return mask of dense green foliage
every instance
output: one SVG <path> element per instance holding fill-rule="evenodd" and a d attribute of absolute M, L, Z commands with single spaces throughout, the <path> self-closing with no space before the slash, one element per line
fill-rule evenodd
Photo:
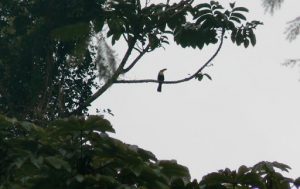
<path fill-rule="evenodd" d="M 90 103 L 116 82 L 119 76 L 129 71 L 139 60 L 145 54 L 168 43 L 171 36 L 176 43 L 184 47 L 190 47 L 202 49 L 206 45 L 217 43 L 225 34 L 231 36 L 231 40 L 238 45 L 243 44 L 246 48 L 250 44 L 255 45 L 256 39 L 253 31 L 260 22 L 256 21 L 247 22 L 245 15 L 248 9 L 231 4 L 228 10 L 214 0 L 209 3 L 196 4 L 191 0 L 183 0 L 177 3 L 141 4 L 140 0 L 55 0 L 51 1 L 37 0 L 2 0 L 0 6 L 0 112 L 6 115 L 33 121 L 53 120 L 60 117 L 66 117 L 72 114 L 85 114 Z M 110 38 L 113 44 L 123 38 L 127 43 L 128 49 L 119 64 L 114 60 L 112 51 L 105 41 L 106 36 Z M 128 60 L 134 50 L 140 53 L 131 64 Z M 95 40 L 99 35 L 103 36 L 95 44 Z M 93 94 L 93 89 L 99 89 L 97 93 Z M 97 82 L 97 75 L 101 82 Z"/>
<path fill-rule="evenodd" d="M 261 162 L 251 167 L 241 166 L 237 171 L 226 169 L 206 175 L 199 181 L 191 179 L 188 169 L 172 160 L 159 160 L 150 152 L 133 145 L 126 144 L 109 136 L 114 130 L 108 121 L 99 116 L 59 118 L 67 117 L 74 113 L 83 115 L 92 101 L 114 84 L 120 76 L 131 70 L 145 53 L 148 53 L 169 43 L 170 36 L 180 46 L 201 49 L 208 45 L 220 42 L 219 51 L 225 36 L 229 36 L 233 43 L 246 47 L 257 44 L 254 29 L 261 23 L 257 21 L 248 22 L 243 14 L 249 11 L 245 7 L 237 7 L 233 2 L 227 10 L 215 0 L 208 3 L 195 4 L 193 0 L 184 0 L 172 4 L 166 3 L 142 5 L 139 0 L 1 0 L 0 6 L 0 113 L 6 116 L 0 115 L 0 189 L 81 189 L 85 188 L 124 189 L 138 188 L 143 189 L 243 189 L 249 188 L 272 189 L 286 189 L 300 185 L 300 179 L 295 180 L 285 177 L 280 173 L 291 169 L 286 165 L 275 162 Z M 107 37 L 114 43 L 123 38 L 127 43 L 127 50 L 120 63 L 116 63 L 112 51 L 105 41 Z M 127 62 L 133 51 L 138 51 L 138 56 L 131 62 Z M 211 76 L 200 73 L 201 69 L 194 76 L 200 81 L 205 76 Z M 105 83 L 97 83 L 96 76 Z M 100 35 L 101 39 L 95 45 L 95 41 Z M 98 89 L 96 93 L 92 93 L 92 89 Z"/>
<path fill-rule="evenodd" d="M 195 180 L 191 181 L 190 175 L 188 169 L 181 165 L 177 164 L 175 160 L 159 160 L 150 152 L 133 145 L 126 144 L 109 136 L 107 132 L 114 132 L 114 130 L 109 122 L 101 117 L 97 116 L 91 116 L 86 119 L 72 117 L 72 118 L 55 121 L 50 123 L 48 127 L 42 128 L 31 123 L 19 121 L 2 116 L 0 118 L 0 189 L 69 189 L 81 189 L 85 188 L 94 189 L 116 189 L 118 188 L 129 189 L 139 188 L 148 189 L 229 189 L 233 188 L 240 189 L 248 189 L 252 188 L 267 189 L 289 189 L 292 185 L 300 186 L 300 179 L 293 180 L 282 175 L 280 172 L 289 170 L 289 166 L 275 162 L 261 162 L 251 167 L 241 166 L 237 171 L 226 169 L 206 175 L 199 181 Z"/>
<path fill-rule="evenodd" d="M 14 0 L 5 0 L 0 3 L 1 20 L 0 21 L 0 90 L 0 111 L 8 115 L 12 115 L 21 119 L 46 120 L 64 116 L 65 113 L 73 109 L 85 100 L 91 95 L 91 90 L 95 85 L 95 66 L 92 62 L 92 55 L 84 44 L 88 43 L 90 32 L 88 29 L 89 23 L 93 20 L 102 19 L 101 4 L 95 1 L 69 0 L 62 1 L 60 0 L 49 1 L 37 0 L 28 0 L 24 1 Z"/>

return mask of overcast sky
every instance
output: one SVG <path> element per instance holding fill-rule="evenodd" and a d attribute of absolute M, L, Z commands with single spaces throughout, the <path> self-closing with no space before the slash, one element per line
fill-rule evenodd
<path fill-rule="evenodd" d="M 299 58 L 300 38 L 291 43 L 285 40 L 284 32 L 287 22 L 300 15 L 299 9 L 300 5 L 299 0 L 287 0 L 279 11 L 272 16 L 264 13 L 260 0 L 250 1 L 239 0 L 236 5 L 248 7 L 250 11 L 248 18 L 263 21 L 264 25 L 257 28 L 257 46 L 247 48 L 237 47 L 227 39 L 220 53 L 213 62 L 213 66 L 207 68 L 204 72 L 209 73 L 214 80 L 205 79 L 201 82 L 193 81 L 175 85 L 163 85 L 162 93 L 156 92 L 157 84 L 116 84 L 92 104 L 91 113 L 97 108 L 101 109 L 110 108 L 116 116 L 105 115 L 112 123 L 117 133 L 113 136 L 127 143 L 136 145 L 152 152 L 160 159 L 176 159 L 179 163 L 188 167 L 193 177 L 199 179 L 206 174 L 224 168 L 237 169 L 241 164 L 251 166 L 260 161 L 278 161 L 290 165 L 292 169 L 290 176 L 295 177 L 300 176 L 300 136 L 300 67 L 288 68 L 280 64 L 289 58 Z M 173 43 L 164 50 L 162 49 L 146 55 L 139 63 L 125 78 L 130 79 L 155 79 L 159 70 L 163 68 L 169 69 L 165 72 L 165 80 L 179 79 L 192 73 L 212 55 L 217 46 L 211 46 L 203 50 L 183 49 Z M 115 49 L 121 60 L 124 50 L 124 46 L 120 45 Z M 228 0 L 222 0 L 223 4 L 227 4 Z"/>

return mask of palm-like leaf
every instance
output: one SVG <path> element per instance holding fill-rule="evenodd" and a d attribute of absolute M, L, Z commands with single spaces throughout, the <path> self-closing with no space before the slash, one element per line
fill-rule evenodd
<path fill-rule="evenodd" d="M 274 10 L 280 8 L 281 4 L 285 1 L 283 0 L 262 0 L 262 4 L 265 9 L 266 12 L 270 12 L 272 15 L 274 12 Z"/>
<path fill-rule="evenodd" d="M 300 33 L 300 16 L 298 17 L 293 20 L 288 22 L 288 26 L 285 32 L 285 34 L 287 34 L 286 38 L 288 39 L 286 40 L 292 41 L 296 39 L 296 38 Z"/>

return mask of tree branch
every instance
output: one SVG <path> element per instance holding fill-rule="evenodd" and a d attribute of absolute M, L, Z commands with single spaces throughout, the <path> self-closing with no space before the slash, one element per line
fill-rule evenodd
<path fill-rule="evenodd" d="M 135 37 L 132 42 L 128 45 L 128 48 L 120 64 L 115 72 L 109 80 L 99 89 L 88 99 L 82 104 L 80 104 L 78 108 L 69 114 L 71 115 L 75 114 L 80 114 L 84 108 L 85 109 L 87 107 L 95 100 L 100 96 L 113 84 L 114 84 L 117 79 L 122 72 L 125 65 L 131 53 L 134 48 L 135 44 L 137 40 L 137 37 Z"/>
<path fill-rule="evenodd" d="M 182 79 L 170 81 L 164 81 L 163 84 L 175 84 L 185 82 L 190 80 L 196 77 L 197 75 L 197 74 L 201 73 L 202 70 L 209 65 L 210 62 L 216 57 L 220 50 L 223 44 L 224 39 L 225 29 L 222 29 L 221 40 L 220 38 L 220 43 L 216 51 L 209 60 L 207 60 L 205 64 L 200 67 L 194 74 L 188 77 Z M 143 79 L 141 80 L 117 80 L 113 83 L 129 83 L 127 84 L 134 83 L 158 83 L 158 80 L 150 79 Z"/>
<path fill-rule="evenodd" d="M 131 70 L 141 58 L 146 52 L 148 52 L 149 47 L 150 49 L 150 45 L 149 45 L 141 52 L 140 53 L 128 67 L 123 69 L 122 72 L 123 73 L 125 73 Z"/>

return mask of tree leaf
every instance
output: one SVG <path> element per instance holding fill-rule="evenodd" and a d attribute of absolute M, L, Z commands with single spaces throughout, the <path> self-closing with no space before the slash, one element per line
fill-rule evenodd
<path fill-rule="evenodd" d="M 241 29 L 240 28 L 237 32 L 236 37 L 236 42 L 238 46 L 243 42 L 244 38 L 244 36 L 242 34 L 243 30 Z"/>
<path fill-rule="evenodd" d="M 246 37 L 244 40 L 244 47 L 247 48 L 248 47 L 250 42 L 249 41 Z"/>
<path fill-rule="evenodd" d="M 221 9 L 224 9 L 223 6 L 218 4 L 219 5 L 213 5 L 212 8 L 213 11 Z"/>
<path fill-rule="evenodd" d="M 205 76 L 210 80 L 212 80 L 212 78 L 209 74 L 206 73 L 202 75 Z"/>
<path fill-rule="evenodd" d="M 250 41 L 253 47 L 254 45 L 255 47 L 256 41 L 256 37 L 252 29 L 249 29 L 249 35 Z"/>
<path fill-rule="evenodd" d="M 161 160 L 163 161 L 159 161 L 158 164 L 161 168 L 161 172 L 167 176 L 171 178 L 175 177 L 175 178 L 179 177 L 190 178 L 190 174 L 188 169 L 184 166 L 177 164 L 177 162 L 175 161 L 171 161 Z"/>
<path fill-rule="evenodd" d="M 196 16 L 197 14 L 197 17 L 200 17 L 208 14 L 212 15 L 212 11 L 208 9 L 204 9 L 206 10 L 202 10 L 198 12 L 197 12 Z"/>
<path fill-rule="evenodd" d="M 90 115 L 85 122 L 84 126 L 84 130 L 85 129 L 92 131 L 109 132 L 115 133 L 115 131 L 112 126 L 110 122 L 109 121 L 105 119 L 100 116 L 92 115 Z"/>
<path fill-rule="evenodd" d="M 217 173 L 215 172 L 204 176 L 201 181 L 200 184 L 213 185 L 220 185 L 224 183 L 231 183 L 232 181 L 231 177 L 229 175 L 225 175 L 221 173 Z"/>
<path fill-rule="evenodd" d="M 203 22 L 208 19 L 212 19 L 213 17 L 213 15 L 211 14 L 207 14 L 200 16 L 196 21 L 195 23 L 197 24 L 201 24 Z"/>
<path fill-rule="evenodd" d="M 226 23 L 227 28 L 232 31 L 236 30 L 235 24 L 231 21 L 229 19 Z"/>
<path fill-rule="evenodd" d="M 260 178 L 260 176 L 258 174 L 251 172 L 240 176 L 238 176 L 237 180 L 239 184 L 255 187 L 262 189 L 265 189 L 266 187 Z"/>
<path fill-rule="evenodd" d="M 232 20 L 238 23 L 241 23 L 241 20 L 239 18 L 235 17 L 232 17 L 232 16 L 228 19 L 231 20 Z"/>
<path fill-rule="evenodd" d="M 197 5 L 193 8 L 195 9 L 199 9 L 198 10 L 200 9 L 205 8 L 211 9 L 211 5 L 207 3 L 202 3 Z"/>
<path fill-rule="evenodd" d="M 231 16 L 234 17 L 238 18 L 242 20 L 246 20 L 246 18 L 243 14 L 239 13 L 232 13 Z"/>
<path fill-rule="evenodd" d="M 232 30 L 231 35 L 231 39 L 234 44 L 236 41 L 236 39 L 237 29 L 233 29 L 235 30 Z"/>
<path fill-rule="evenodd" d="M 150 160 L 157 161 L 157 159 L 155 155 L 151 152 L 143 149 L 142 148 L 138 148 L 138 151 L 137 152 L 139 153 L 140 157 L 147 161 Z"/>
<path fill-rule="evenodd" d="M 149 34 L 148 36 L 149 42 L 151 49 L 155 49 L 156 48 L 160 45 L 160 41 L 157 36 L 153 34 Z"/>
<path fill-rule="evenodd" d="M 195 78 L 196 80 L 197 78 L 199 82 L 200 81 L 203 79 L 203 74 L 200 73 L 196 75 Z"/>
<path fill-rule="evenodd" d="M 249 12 L 249 10 L 247 8 L 243 7 L 236 7 L 232 9 L 232 12 L 239 11 L 245 12 Z"/>
<path fill-rule="evenodd" d="M 46 157 L 45 160 L 47 162 L 53 167 L 56 169 L 60 169 L 63 168 L 67 171 L 69 172 L 71 171 L 71 167 L 70 167 L 69 163 L 62 159 L 57 156 L 48 156 L 50 157 Z"/>
<path fill-rule="evenodd" d="M 240 166 L 238 170 L 238 174 L 239 176 L 243 175 L 250 170 L 249 168 L 244 165 L 243 165 L 241 166 Z"/>
<path fill-rule="evenodd" d="M 278 168 L 283 171 L 290 172 L 288 171 L 292 168 L 291 167 L 285 164 L 274 161 L 273 163 L 272 161 L 272 165 L 277 168 Z"/>
<path fill-rule="evenodd" d="M 232 8 L 232 10 L 235 6 L 235 2 L 231 3 L 230 4 L 230 8 Z"/>

